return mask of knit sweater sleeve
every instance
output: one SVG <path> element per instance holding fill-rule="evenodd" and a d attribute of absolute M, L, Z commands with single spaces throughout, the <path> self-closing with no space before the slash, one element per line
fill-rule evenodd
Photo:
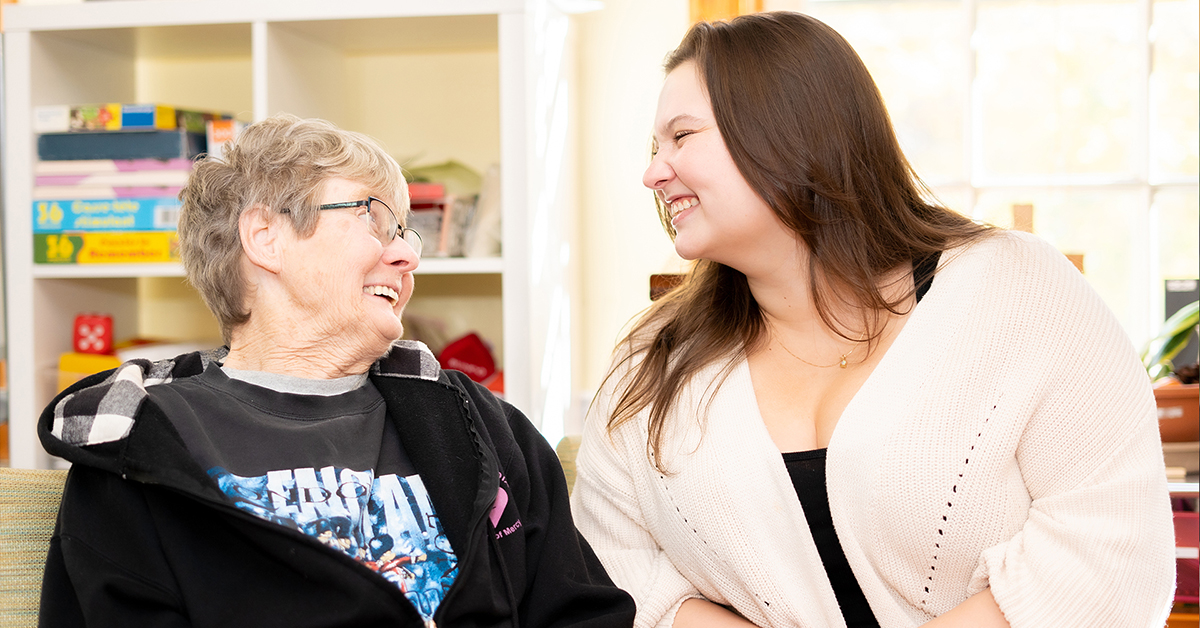
<path fill-rule="evenodd" d="M 1009 318 L 999 329 L 1034 329 L 1011 358 L 1029 366 L 1029 414 L 1017 441 L 1015 461 L 1030 499 L 1028 517 L 1014 537 L 984 550 L 967 594 L 989 587 L 1012 627 L 1162 626 L 1170 605 L 1174 581 L 1174 542 L 1155 407 L 1146 374 L 1116 319 L 1082 277 L 1053 249 L 1041 242 L 1025 243 L 1022 271 L 994 288 L 1011 307 L 997 304 L 995 315 Z"/>
<path fill-rule="evenodd" d="M 600 558 L 613 581 L 633 596 L 637 607 L 635 628 L 670 627 L 680 606 L 686 599 L 700 596 L 697 590 L 677 569 L 653 536 L 637 498 L 643 489 L 639 477 L 629 471 L 645 465 L 645 434 L 631 420 L 610 434 L 607 425 L 613 402 L 611 387 L 599 393 L 585 420 L 583 436 L 577 460 L 577 475 L 571 499 L 576 525 Z"/>

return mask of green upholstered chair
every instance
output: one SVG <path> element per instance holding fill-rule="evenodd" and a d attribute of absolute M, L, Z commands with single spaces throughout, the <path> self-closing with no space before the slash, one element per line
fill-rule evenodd
<path fill-rule="evenodd" d="M 556 452 L 558 456 L 566 478 L 569 493 L 573 490 L 576 474 L 576 466 L 575 461 L 578 451 L 581 439 L 580 435 L 569 435 L 563 437 L 557 445 Z"/>
<path fill-rule="evenodd" d="M 36 470 L 0 468 L 0 627 L 36 627 L 44 563 L 55 524 L 67 471 L 63 470 Z"/>

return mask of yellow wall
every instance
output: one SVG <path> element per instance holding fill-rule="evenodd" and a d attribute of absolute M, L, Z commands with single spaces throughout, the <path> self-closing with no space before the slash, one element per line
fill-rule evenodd
<path fill-rule="evenodd" d="M 363 87 L 363 93 L 350 96 L 350 119 L 346 125 L 352 128 L 368 129 L 404 167 L 435 164 L 454 159 L 483 174 L 491 164 L 499 162 L 499 118 L 498 53 L 492 51 L 469 51 L 451 54 L 362 55 L 350 58 L 347 64 L 347 84 Z M 357 99 L 372 99 L 371 106 L 353 107 Z M 389 107 L 378 107 L 379 102 L 389 103 Z"/>
<path fill-rule="evenodd" d="M 148 102 L 161 102 L 178 106 L 231 112 L 244 121 L 250 121 L 252 117 L 251 69 L 249 57 L 231 57 L 219 60 L 207 57 L 202 60 L 190 59 L 167 59 L 141 60 L 137 62 L 135 75 L 136 89 L 140 100 Z M 213 84 L 225 85 L 225 89 L 219 90 L 210 89 Z"/>
<path fill-rule="evenodd" d="M 213 341 L 214 346 L 220 344 L 221 334 L 215 318 L 185 279 L 178 277 L 145 277 L 137 279 L 138 308 L 138 335 L 147 338 L 183 342 Z M 125 338 L 115 338 L 119 341 Z"/>
<path fill-rule="evenodd" d="M 581 363 L 576 374 L 576 388 L 586 395 L 601 383 L 614 345 L 630 318 L 649 305 L 648 280 L 650 274 L 678 269 L 680 263 L 658 221 L 652 195 L 640 182 L 648 160 L 649 139 L 662 77 L 661 61 L 679 42 L 688 27 L 688 0 L 606 0 L 604 10 L 580 16 L 581 155 L 580 170 L 582 275 L 578 295 Z"/>

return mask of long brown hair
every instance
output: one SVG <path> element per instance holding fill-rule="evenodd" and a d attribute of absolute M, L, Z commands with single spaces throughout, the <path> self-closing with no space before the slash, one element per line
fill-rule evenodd
<path fill-rule="evenodd" d="M 879 337 L 885 312 L 897 313 L 912 292 L 891 302 L 881 292 L 882 277 L 900 266 L 988 233 L 988 227 L 925 199 L 930 196 L 902 153 L 880 93 L 860 58 L 840 35 L 820 21 L 800 13 L 774 12 L 739 16 L 729 22 L 696 23 L 664 63 L 667 74 L 689 60 L 696 64 L 712 105 L 715 120 L 731 156 L 745 180 L 808 249 L 810 292 L 824 324 L 843 338 L 850 323 L 866 330 L 869 343 Z M 619 358 L 605 378 L 632 366 L 618 384 L 617 402 L 608 424 L 610 431 L 650 407 L 648 454 L 664 473 L 661 448 L 666 418 L 683 387 L 699 370 L 732 357 L 741 358 L 766 339 L 764 318 L 742 272 L 718 263 L 700 259 L 680 286 L 653 304 L 618 347 Z M 832 314 L 831 299 L 854 306 L 861 313 L 861 321 L 840 321 Z M 675 236 L 666 207 L 658 200 L 660 219 L 671 238 Z M 722 377 L 732 369 L 735 359 L 726 366 Z"/>

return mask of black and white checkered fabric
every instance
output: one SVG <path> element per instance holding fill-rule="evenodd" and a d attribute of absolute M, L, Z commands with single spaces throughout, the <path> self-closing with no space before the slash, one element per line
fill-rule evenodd
<path fill-rule="evenodd" d="M 206 352 L 185 354 L 172 359 L 153 362 L 141 359 L 132 360 L 121 365 L 100 383 L 73 392 L 61 398 L 55 407 L 51 434 L 66 444 L 77 446 L 93 445 L 121 440 L 129 435 L 141 405 L 147 396 L 148 387 L 199 374 L 212 362 L 221 362 L 229 351 L 223 347 Z M 395 342 L 389 354 L 374 364 L 371 371 L 376 375 L 437 380 L 441 370 L 438 361 L 426 345 L 418 341 L 403 340 Z"/>

